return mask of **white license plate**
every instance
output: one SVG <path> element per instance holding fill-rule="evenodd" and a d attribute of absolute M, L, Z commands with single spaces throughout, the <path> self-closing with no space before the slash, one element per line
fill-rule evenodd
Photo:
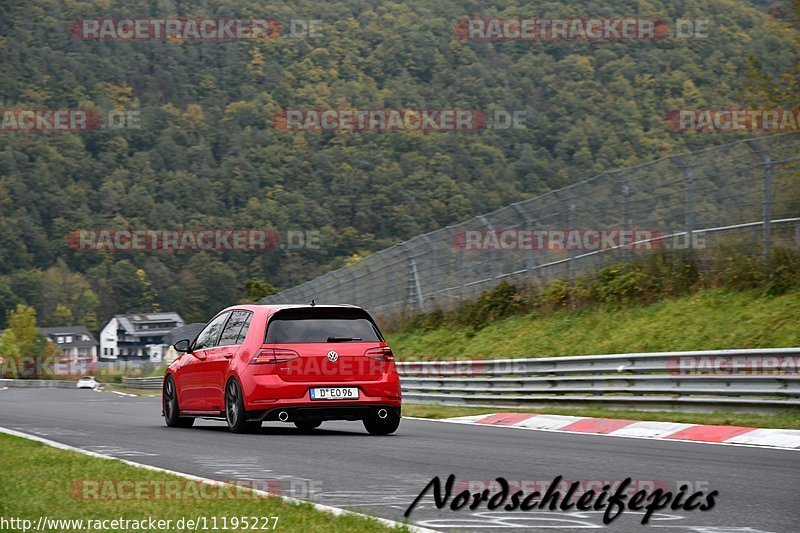
<path fill-rule="evenodd" d="M 356 400 L 359 396 L 358 387 L 321 387 L 310 389 L 310 398 L 313 400 Z"/>

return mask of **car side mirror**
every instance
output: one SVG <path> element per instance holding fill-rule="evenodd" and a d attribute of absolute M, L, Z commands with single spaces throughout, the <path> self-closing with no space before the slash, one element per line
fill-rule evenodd
<path fill-rule="evenodd" d="M 178 341 L 172 346 L 176 349 L 175 350 L 182 353 L 186 353 L 190 351 L 190 341 L 187 339 L 183 339 Z"/>

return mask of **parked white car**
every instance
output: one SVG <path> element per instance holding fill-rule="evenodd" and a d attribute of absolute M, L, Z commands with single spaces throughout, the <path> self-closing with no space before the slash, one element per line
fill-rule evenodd
<path fill-rule="evenodd" d="M 80 378 L 76 384 L 76 388 L 81 389 L 94 389 L 100 386 L 94 377 L 90 376 L 86 376 L 81 378 Z"/>

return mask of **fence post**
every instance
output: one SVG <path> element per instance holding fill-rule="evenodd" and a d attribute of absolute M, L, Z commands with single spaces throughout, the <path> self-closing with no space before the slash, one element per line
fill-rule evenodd
<path fill-rule="evenodd" d="M 322 291 L 317 296 L 317 300 L 321 302 L 329 302 L 337 304 L 350 303 L 342 297 L 342 292 L 343 282 L 339 277 L 340 269 L 338 269 L 330 272 L 330 276 L 333 281 L 329 287 Z M 326 289 L 330 291 L 330 296 L 324 297 Z"/>
<path fill-rule="evenodd" d="M 691 251 L 693 247 L 693 190 L 694 178 L 692 170 L 680 156 L 671 156 L 670 159 L 683 173 L 685 177 L 685 190 L 684 199 L 685 203 L 684 222 L 686 237 L 686 244 L 687 250 Z"/>
<path fill-rule="evenodd" d="M 377 307 L 380 293 L 380 275 L 385 274 L 386 266 L 386 262 L 383 251 L 376 253 L 364 260 L 369 262 L 374 256 L 375 269 L 368 286 L 369 307 Z"/>
<path fill-rule="evenodd" d="M 764 164 L 763 187 L 763 252 L 764 262 L 768 261 L 771 253 L 771 230 L 772 190 L 771 186 L 772 174 L 772 161 L 768 151 L 755 140 L 748 140 L 746 142 L 750 148 L 756 152 L 761 158 Z"/>
<path fill-rule="evenodd" d="M 498 251 L 496 249 L 488 251 L 490 264 L 487 272 L 489 277 L 496 278 L 499 274 L 499 268 L 496 266 L 500 263 L 496 259 Z M 485 215 L 480 215 L 476 217 L 490 232 L 496 231 L 493 225 Z"/>
<path fill-rule="evenodd" d="M 374 292 L 373 289 L 373 285 L 375 282 L 375 275 L 373 269 L 368 262 L 364 261 L 364 268 L 367 273 L 365 277 L 368 279 L 366 286 L 367 288 L 367 294 L 365 298 L 364 305 L 361 307 L 371 307 L 377 304 L 374 304 L 373 297 Z"/>
<path fill-rule="evenodd" d="M 535 250 L 524 250 L 523 252 L 522 266 L 527 272 L 539 265 L 535 257 Z M 512 204 L 512 207 L 520 218 L 522 222 L 521 226 L 523 230 L 533 230 L 531 223 L 526 211 L 522 209 L 519 202 Z"/>
<path fill-rule="evenodd" d="M 355 269 L 354 265 L 350 265 L 348 269 L 352 279 L 353 287 L 353 305 L 361 305 L 360 293 L 359 288 L 359 280 L 355 273 Z"/>
<path fill-rule="evenodd" d="M 630 229 L 629 199 L 630 193 L 630 187 L 626 184 L 622 186 L 623 202 L 622 208 L 623 222 L 623 230 L 627 233 Z M 631 251 L 627 247 L 624 251 L 624 257 L 626 261 L 631 259 Z"/>
<path fill-rule="evenodd" d="M 423 312 L 425 311 L 422 292 L 417 269 L 416 258 L 412 257 L 409 263 L 408 294 L 409 303 L 413 303 L 416 298 L 417 301 L 417 309 Z"/>
<path fill-rule="evenodd" d="M 465 282 L 467 275 L 467 268 L 466 263 L 467 259 L 466 255 L 467 251 L 465 246 L 458 252 L 459 254 L 460 263 L 459 266 L 459 277 L 460 281 L 459 294 L 458 301 L 459 305 L 466 300 L 466 293 Z"/>
<path fill-rule="evenodd" d="M 437 251 L 430 237 L 430 233 L 420 235 L 420 237 L 427 249 L 427 253 L 422 254 L 423 259 L 428 258 L 423 262 L 422 267 L 417 269 L 417 277 L 418 295 L 420 299 L 420 306 L 429 309 L 434 309 L 438 307 L 436 299 L 436 292 L 443 275 L 439 268 L 439 262 L 437 259 Z M 422 290 L 422 282 L 419 277 L 420 269 L 426 277 L 427 287 L 426 286 L 427 293 Z M 423 302 L 423 298 L 428 298 L 429 305 Z"/>
<path fill-rule="evenodd" d="M 574 282 L 576 271 L 575 263 L 574 258 L 576 254 L 576 250 L 571 249 L 569 252 L 568 271 L 568 275 L 570 283 Z M 574 203 L 568 203 L 568 231 L 571 231 L 575 229 L 574 226 L 575 222 L 574 218 L 576 207 Z"/>

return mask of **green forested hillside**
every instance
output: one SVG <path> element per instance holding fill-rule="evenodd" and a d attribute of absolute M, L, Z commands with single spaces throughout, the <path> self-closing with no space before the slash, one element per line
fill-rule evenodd
<path fill-rule="evenodd" d="M 530 3 L 517 0 L 491 2 L 443 0 L 380 1 L 376 0 L 265 2 L 250 0 L 197 1 L 165 0 L 6 0 L 0 6 L 0 94 L 3 108 L 139 110 L 143 121 L 140 130 L 57 133 L 0 131 L 0 314 L 21 302 L 37 307 L 39 324 L 96 323 L 114 313 L 159 308 L 179 311 L 188 321 L 203 320 L 222 306 L 263 294 L 263 282 L 284 288 L 387 245 L 598 173 L 676 152 L 739 139 L 741 134 L 678 134 L 668 128 L 663 117 L 674 108 L 748 107 L 772 97 L 775 105 L 795 106 L 797 94 L 749 89 L 748 70 L 760 69 L 762 87 L 798 64 L 795 31 L 743 0 L 623 1 L 602 7 L 588 1 Z M 263 253 L 118 253 L 76 252 L 67 246 L 66 235 L 75 228 L 267 228 L 320 231 L 320 249 Z M 455 35 L 454 21 L 466 17 L 654 17 L 711 20 L 709 39 L 599 42 L 466 41 Z M 105 17 L 201 17 L 205 16 L 322 20 L 320 37 L 239 42 L 159 41 L 82 41 L 68 34 L 69 20 Z M 528 129 L 463 133 L 375 132 L 346 133 L 282 131 L 273 125 L 274 114 L 284 108 L 525 110 Z"/>

